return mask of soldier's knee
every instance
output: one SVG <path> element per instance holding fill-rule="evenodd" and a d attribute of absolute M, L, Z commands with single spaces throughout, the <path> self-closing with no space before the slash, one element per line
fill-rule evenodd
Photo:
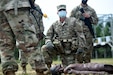
<path fill-rule="evenodd" d="M 42 51 L 46 51 L 47 49 L 47 45 L 43 45 L 41 48 Z"/>
<path fill-rule="evenodd" d="M 49 51 L 54 49 L 53 46 L 49 45 L 43 45 L 41 48 L 42 51 Z"/>

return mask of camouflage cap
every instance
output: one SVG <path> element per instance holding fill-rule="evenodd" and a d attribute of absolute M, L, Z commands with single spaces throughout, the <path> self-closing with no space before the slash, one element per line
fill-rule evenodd
<path fill-rule="evenodd" d="M 58 11 L 62 9 L 65 9 L 66 11 L 66 5 L 58 5 L 57 8 Z"/>

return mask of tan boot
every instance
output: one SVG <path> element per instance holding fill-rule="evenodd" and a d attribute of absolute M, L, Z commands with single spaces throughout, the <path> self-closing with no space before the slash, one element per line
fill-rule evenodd
<path fill-rule="evenodd" d="M 23 69 L 22 75 L 27 75 L 26 66 L 27 65 L 23 66 L 22 67 L 22 71 Z"/>
<path fill-rule="evenodd" d="M 51 64 L 47 64 L 48 70 L 44 71 L 44 74 L 47 75 L 51 75 L 51 70 L 50 72 Z"/>
<path fill-rule="evenodd" d="M 9 72 L 5 72 L 7 73 L 3 75 L 16 75 L 15 72 L 11 71 L 7 71 Z"/>

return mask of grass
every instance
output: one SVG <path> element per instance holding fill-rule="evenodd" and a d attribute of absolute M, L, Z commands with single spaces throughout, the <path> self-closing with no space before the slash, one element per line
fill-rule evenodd
<path fill-rule="evenodd" d="M 91 63 L 98 63 L 109 64 L 113 65 L 113 58 L 104 58 L 100 59 L 93 59 L 92 58 Z M 35 75 L 35 72 L 32 70 L 30 65 L 28 63 L 27 68 L 28 75 Z M 17 73 L 16 71 L 16 75 L 22 75 L 22 69 L 19 65 L 19 69 Z M 60 64 L 62 62 L 58 61 L 54 61 L 53 64 Z M 0 64 L 0 75 L 4 75 L 2 73 L 1 66 Z"/>
<path fill-rule="evenodd" d="M 107 58 L 103 59 L 92 59 L 91 62 L 94 63 L 98 63 L 109 64 L 113 65 L 113 58 Z"/>

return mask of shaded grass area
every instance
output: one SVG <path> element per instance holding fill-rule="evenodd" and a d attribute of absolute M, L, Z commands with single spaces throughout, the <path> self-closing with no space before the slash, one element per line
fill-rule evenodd
<path fill-rule="evenodd" d="M 113 65 L 113 58 L 101 58 L 99 59 L 91 59 L 91 63 L 98 63 L 109 64 Z M 54 61 L 53 64 L 58 64 L 62 62 L 59 61 Z"/>
<path fill-rule="evenodd" d="M 94 63 L 98 63 L 109 64 L 113 65 L 113 58 L 107 58 L 103 59 L 92 59 L 91 62 Z"/>
<path fill-rule="evenodd" d="M 98 63 L 109 64 L 113 65 L 113 58 L 106 58 L 102 59 L 93 59 L 92 58 L 91 63 Z M 28 63 L 27 68 L 28 75 L 35 75 L 35 71 L 32 70 L 30 65 Z M 22 68 L 21 68 L 19 63 L 18 62 L 19 66 L 19 69 L 17 73 L 16 71 L 16 75 L 22 75 Z M 62 62 L 58 61 L 54 61 L 53 64 L 60 64 Z M 2 73 L 1 66 L 0 64 L 0 75 L 4 75 Z"/>

